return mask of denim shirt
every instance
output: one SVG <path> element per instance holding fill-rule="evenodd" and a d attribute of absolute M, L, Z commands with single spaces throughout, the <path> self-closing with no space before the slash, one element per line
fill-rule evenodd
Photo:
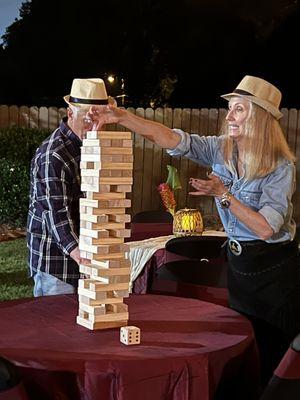
<path fill-rule="evenodd" d="M 172 156 L 184 156 L 199 164 L 212 168 L 214 175 L 218 176 L 234 197 L 249 208 L 262 214 L 272 228 L 274 232 L 273 236 L 265 241 L 271 243 L 280 242 L 293 239 L 295 235 L 295 223 L 292 218 L 293 207 L 291 202 L 292 196 L 295 190 L 295 164 L 284 159 L 273 172 L 263 177 L 248 181 L 243 178 L 238 176 L 237 171 L 233 173 L 226 167 L 221 149 L 224 136 L 200 136 L 193 134 L 189 134 L 179 129 L 172 130 L 181 136 L 181 140 L 176 148 L 167 150 L 168 154 Z M 218 199 L 215 199 L 218 211 L 228 237 L 234 239 L 242 241 L 256 240 L 260 238 L 244 224 L 228 209 L 223 209 L 220 205 Z"/>

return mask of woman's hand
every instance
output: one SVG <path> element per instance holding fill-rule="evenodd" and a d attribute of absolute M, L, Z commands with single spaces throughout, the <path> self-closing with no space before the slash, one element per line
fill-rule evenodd
<path fill-rule="evenodd" d="M 121 119 L 123 115 L 126 111 L 117 107 L 115 102 L 114 104 L 110 104 L 102 106 L 91 106 L 86 116 L 92 120 L 93 126 L 93 130 L 97 130 L 97 131 L 101 130 L 101 127 L 106 124 L 116 123 L 120 123 Z"/>
<path fill-rule="evenodd" d="M 188 193 L 191 195 L 198 196 L 202 195 L 218 197 L 220 196 L 228 190 L 226 187 L 218 177 L 212 174 L 209 174 L 207 180 L 190 178 L 189 182 L 190 184 L 197 191 L 191 192 Z"/>

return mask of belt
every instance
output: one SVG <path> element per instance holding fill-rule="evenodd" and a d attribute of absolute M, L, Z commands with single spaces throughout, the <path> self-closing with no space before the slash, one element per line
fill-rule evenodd
<path fill-rule="evenodd" d="M 281 246 L 286 244 L 291 243 L 291 241 L 287 241 L 274 243 L 269 243 L 262 240 L 243 241 L 239 241 L 235 239 L 229 239 L 228 242 L 228 247 L 232 254 L 236 256 L 238 256 L 242 254 L 243 250 L 247 250 L 245 249 L 257 246 L 255 247 L 270 247 Z"/>

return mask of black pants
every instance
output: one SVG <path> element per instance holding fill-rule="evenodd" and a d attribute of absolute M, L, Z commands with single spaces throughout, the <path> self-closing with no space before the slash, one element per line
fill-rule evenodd
<path fill-rule="evenodd" d="M 231 307 L 247 316 L 253 325 L 261 362 L 261 376 L 262 384 L 266 385 L 294 337 L 300 332 L 300 272 L 298 250 L 298 245 L 295 241 L 281 244 L 271 244 L 261 241 L 257 241 L 244 244 L 241 256 L 235 256 L 228 249 L 228 258 L 229 264 L 228 275 L 229 302 Z"/>

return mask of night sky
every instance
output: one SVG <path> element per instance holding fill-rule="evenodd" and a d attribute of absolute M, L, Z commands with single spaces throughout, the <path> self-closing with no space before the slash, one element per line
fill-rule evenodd
<path fill-rule="evenodd" d="M 18 16 L 18 5 L 22 1 L 0 0 L 0 11 L 1 15 L 0 34 L 4 34 L 4 26 L 8 28 L 8 34 L 0 53 L 0 104 L 63 106 L 62 96 L 69 92 L 72 80 L 77 77 L 106 77 L 111 73 L 124 80 L 128 105 L 146 107 L 155 99 L 157 106 L 183 107 L 222 107 L 226 105 L 219 95 L 233 90 L 244 75 L 260 76 L 276 85 L 283 93 L 282 107 L 300 107 L 299 84 L 300 61 L 296 61 L 300 40 L 300 6 L 298 0 L 187 0 L 113 0 L 109 2 L 69 0 L 33 0 L 33 11 L 12 25 L 14 18 Z"/>

